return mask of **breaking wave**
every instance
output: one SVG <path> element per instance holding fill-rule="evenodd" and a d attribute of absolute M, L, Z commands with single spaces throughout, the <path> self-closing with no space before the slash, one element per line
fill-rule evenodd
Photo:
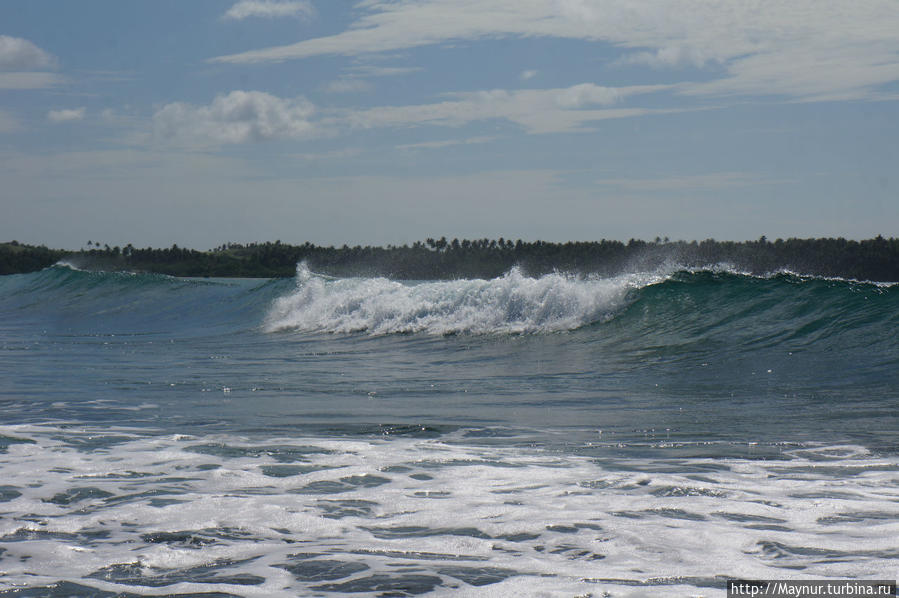
<path fill-rule="evenodd" d="M 398 282 L 383 278 L 332 279 L 312 273 L 305 264 L 299 264 L 297 275 L 297 285 L 294 292 L 276 300 L 267 318 L 265 327 L 268 331 L 291 330 L 340 333 L 365 332 L 375 335 L 398 333 L 427 333 L 441 335 L 460 333 L 483 334 L 540 333 L 570 330 L 610 318 L 628 304 L 630 291 L 664 279 L 661 275 L 644 273 L 624 275 L 607 279 L 578 277 L 562 274 L 551 274 L 535 278 L 525 277 L 517 267 L 500 278 L 409 283 Z"/>

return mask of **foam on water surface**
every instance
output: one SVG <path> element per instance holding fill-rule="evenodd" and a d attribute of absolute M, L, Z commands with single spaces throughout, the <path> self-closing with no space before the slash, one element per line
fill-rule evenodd
<path fill-rule="evenodd" d="M 41 587 L 51 596 L 70 596 L 79 586 L 84 595 L 171 595 L 216 592 L 230 596 L 375 595 L 645 595 L 648 587 L 671 596 L 723 596 L 725 578 L 895 578 L 899 569 L 899 458 L 874 455 L 859 446 L 770 446 L 765 458 L 676 458 L 659 445 L 652 457 L 621 456 L 620 448 L 595 446 L 583 454 L 509 445 L 472 445 L 461 432 L 434 438 L 247 438 L 235 436 L 148 435 L 145 431 L 45 426 L 11 426 L 0 429 L 5 449 L 0 455 L 0 596 L 25 596 Z"/>

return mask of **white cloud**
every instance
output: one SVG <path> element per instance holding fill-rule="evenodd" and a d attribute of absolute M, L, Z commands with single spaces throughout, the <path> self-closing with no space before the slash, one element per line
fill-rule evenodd
<path fill-rule="evenodd" d="M 285 99 L 259 91 L 236 91 L 218 96 L 208 105 L 198 106 L 181 102 L 170 103 L 159 109 L 153 117 L 154 135 L 157 140 L 187 146 L 204 146 L 242 143 L 275 139 L 306 139 L 338 130 L 424 126 L 458 127 L 473 122 L 495 119 L 513 122 L 533 134 L 587 131 L 587 124 L 595 121 L 674 112 L 673 110 L 611 107 L 629 96 L 656 92 L 672 86 L 636 86 L 613 88 L 585 83 L 566 88 L 535 90 L 495 90 L 444 94 L 447 100 L 430 104 L 383 106 L 359 110 L 332 109 L 318 114 L 313 105 L 302 97 Z M 485 138 L 474 138 L 478 143 Z"/>
<path fill-rule="evenodd" d="M 525 70 L 520 73 L 519 78 L 524 81 L 529 80 L 536 76 L 539 72 L 535 70 Z"/>
<path fill-rule="evenodd" d="M 873 97 L 875 88 L 899 80 L 899 11 L 894 0 L 831 0 L 824 6 L 817 0 L 735 0 L 716 2 L 697 0 L 511 0 L 367 0 L 356 5 L 361 15 L 344 33 L 215 58 L 217 62 L 242 63 L 275 62 L 321 55 L 359 56 L 454 41 L 514 37 L 553 37 L 601 42 L 627 51 L 618 63 L 645 64 L 656 68 L 721 65 L 726 72 L 724 77 L 692 88 L 688 93 L 708 95 L 782 95 L 802 100 Z"/>
<path fill-rule="evenodd" d="M 59 75 L 53 73 L 39 72 L 0 72 L 0 90 L 23 90 L 42 89 L 56 86 L 65 82 L 65 78 Z"/>
<path fill-rule="evenodd" d="M 214 61 L 242 63 L 280 61 L 326 54 L 357 55 L 405 49 L 454 40 L 497 36 L 552 35 L 563 32 L 565 26 L 570 20 L 553 5 L 559 0 L 533 0 L 525 3 L 515 0 L 368 0 L 357 5 L 363 16 L 346 31 L 337 35 L 307 40 L 293 44 L 219 57 Z"/>
<path fill-rule="evenodd" d="M 84 118 L 86 110 L 84 107 L 73 109 L 68 109 L 52 110 L 48 112 L 47 117 L 48 120 L 54 123 L 60 123 L 81 120 Z"/>
<path fill-rule="evenodd" d="M 614 104 L 621 100 L 623 96 L 630 93 L 645 92 L 645 89 L 625 88 L 619 88 L 599 86 L 589 83 L 584 83 L 560 90 L 555 93 L 555 101 L 561 108 L 574 109 L 593 104 L 606 105 Z"/>
<path fill-rule="evenodd" d="M 295 0 L 291 1 L 281 0 L 241 0 L 235 4 L 224 14 L 224 18 L 236 20 L 241 20 L 251 17 L 271 18 L 290 17 L 310 18 L 314 13 L 314 8 L 309 0 Z"/>
<path fill-rule="evenodd" d="M 0 35 L 0 70 L 6 70 L 15 71 L 19 70 L 46 69 L 55 68 L 57 60 L 52 55 L 26 39 L 4 35 Z"/>
<path fill-rule="evenodd" d="M 673 45 L 660 48 L 654 52 L 640 52 L 626 55 L 615 63 L 622 65 L 631 64 L 640 64 L 656 68 L 678 68 L 690 66 L 700 68 L 704 67 L 711 62 L 719 63 L 721 58 L 710 56 L 702 50 L 694 47 L 679 45 Z"/>
<path fill-rule="evenodd" d="M 278 138 L 301 138 L 313 136 L 317 129 L 310 119 L 315 111 L 314 106 L 302 97 L 283 99 L 260 91 L 233 91 L 226 95 L 218 95 L 209 106 L 198 106 L 179 102 L 167 104 L 156 112 L 153 118 L 154 130 L 157 139 L 193 146 L 229 144 L 268 140 Z"/>
<path fill-rule="evenodd" d="M 761 54 L 747 57 L 733 63 L 729 68 L 729 76 L 711 81 L 684 86 L 682 93 L 689 95 L 722 96 L 774 93 L 785 94 L 802 101 L 821 101 L 879 99 L 876 88 L 889 82 L 899 81 L 899 53 L 871 55 L 864 49 L 853 51 L 836 51 L 832 49 L 795 47 L 785 55 Z"/>
<path fill-rule="evenodd" d="M 53 73 L 39 71 L 57 67 L 57 61 L 55 57 L 28 40 L 0 34 L 0 90 L 28 90 L 49 88 L 60 84 L 64 81 L 63 77 Z"/>

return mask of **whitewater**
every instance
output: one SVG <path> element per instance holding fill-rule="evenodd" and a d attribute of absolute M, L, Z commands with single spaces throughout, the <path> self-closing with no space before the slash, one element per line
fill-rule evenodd
<path fill-rule="evenodd" d="M 186 279 L 150 274 L 81 271 L 62 265 L 0 281 L 0 596 L 724 596 L 727 579 L 896 579 L 899 575 L 899 417 L 899 285 L 812 277 L 788 271 L 756 277 L 724 266 L 709 270 L 664 269 L 603 278 L 560 273 L 531 278 L 515 269 L 493 280 L 404 281 L 323 276 L 300 264 L 295 279 Z"/>
<path fill-rule="evenodd" d="M 382 278 L 330 280 L 314 275 L 304 263 L 298 267 L 296 292 L 278 299 L 268 317 L 266 327 L 268 331 L 292 329 L 341 333 L 360 332 L 379 334 L 422 332 L 433 334 L 472 333 L 518 333 L 551 332 L 570 330 L 611 317 L 625 302 L 628 291 L 662 280 L 663 276 L 644 273 L 625 275 L 610 279 L 577 277 L 563 274 L 551 274 L 536 279 L 523 276 L 517 267 L 499 279 L 443 281 L 406 284 Z"/>

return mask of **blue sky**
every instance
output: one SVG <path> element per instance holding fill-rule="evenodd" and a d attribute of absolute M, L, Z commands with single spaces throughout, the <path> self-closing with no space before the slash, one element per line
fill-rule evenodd
<path fill-rule="evenodd" d="M 899 2 L 892 0 L 838 1 L 796 0 L 364 0 L 355 2 L 304 0 L 170 0 L 69 2 L 31 0 L 0 5 L 0 239 L 77 249 L 92 240 L 115 245 L 212 247 L 222 243 L 274 240 L 323 244 L 399 244 L 434 237 L 577 240 L 669 237 L 675 239 L 841 236 L 857 238 L 899 234 Z"/>

